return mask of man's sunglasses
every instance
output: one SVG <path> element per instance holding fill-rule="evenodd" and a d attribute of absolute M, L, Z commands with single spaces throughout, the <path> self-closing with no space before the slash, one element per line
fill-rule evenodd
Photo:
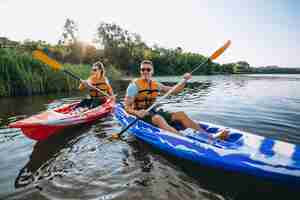
<path fill-rule="evenodd" d="M 141 71 L 144 72 L 144 71 L 151 72 L 152 69 L 150 68 L 141 68 Z"/>

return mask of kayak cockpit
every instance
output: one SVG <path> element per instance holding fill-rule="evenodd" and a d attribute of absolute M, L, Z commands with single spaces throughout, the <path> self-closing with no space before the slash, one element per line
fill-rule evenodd
<path fill-rule="evenodd" d="M 229 129 L 229 136 L 224 140 L 216 139 L 212 139 L 212 135 L 216 134 L 218 132 L 224 128 L 218 127 L 216 127 L 208 123 L 202 122 L 198 125 L 206 132 L 204 133 L 195 132 L 190 132 L 186 134 L 184 134 L 187 138 L 192 139 L 199 142 L 210 144 L 222 148 L 237 148 L 243 145 L 243 134 L 235 131 L 231 129 Z M 173 126 L 178 130 L 184 133 L 185 131 L 180 123 L 175 123 Z"/>
<path fill-rule="evenodd" d="M 243 144 L 243 135 L 239 133 L 229 133 L 229 137 L 224 140 L 218 139 L 213 139 L 210 137 L 205 133 L 197 133 L 195 134 L 190 134 L 186 135 L 187 138 L 192 139 L 198 142 L 205 143 L 221 148 L 228 148 L 235 149 L 241 147 Z"/>

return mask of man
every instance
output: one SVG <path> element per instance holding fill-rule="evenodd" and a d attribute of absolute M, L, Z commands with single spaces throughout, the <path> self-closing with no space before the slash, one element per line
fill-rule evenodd
<path fill-rule="evenodd" d="M 191 128 L 199 132 L 205 132 L 199 125 L 192 120 L 182 111 L 178 112 L 172 112 L 172 113 L 161 110 L 157 111 L 153 110 L 148 113 L 146 111 L 155 101 L 160 92 L 165 93 L 169 91 L 173 87 L 166 86 L 152 79 L 152 77 L 154 70 L 152 62 L 148 60 L 143 60 L 140 65 L 140 77 L 129 84 L 125 98 L 125 108 L 128 113 L 136 116 L 140 118 L 146 122 L 150 123 L 162 129 L 172 132 L 176 134 L 180 134 L 178 130 L 171 126 L 172 123 L 177 122 L 181 123 L 184 128 Z M 185 81 L 174 90 L 173 94 L 179 93 L 185 88 L 186 82 L 192 78 L 191 74 L 185 73 L 183 77 Z M 226 138 L 228 134 L 228 130 L 223 130 L 216 135 L 222 139 Z"/>

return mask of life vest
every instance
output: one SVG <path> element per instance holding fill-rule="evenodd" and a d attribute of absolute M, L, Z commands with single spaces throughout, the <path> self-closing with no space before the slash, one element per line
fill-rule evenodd
<path fill-rule="evenodd" d="M 134 81 L 134 82 L 138 88 L 138 93 L 136 97 L 135 95 L 134 105 L 134 109 L 138 110 L 142 109 L 146 109 L 150 107 L 155 101 L 157 97 L 159 94 L 159 85 L 157 81 L 152 80 L 149 82 L 143 79 L 138 79 Z"/>
<path fill-rule="evenodd" d="M 110 94 L 111 87 L 110 86 L 107 82 L 105 77 L 101 76 L 97 74 L 93 74 L 95 75 L 90 76 L 89 81 L 91 84 L 92 85 L 107 94 Z M 103 97 L 104 95 L 100 92 L 96 90 L 92 89 L 90 89 L 90 96 L 93 97 Z"/>

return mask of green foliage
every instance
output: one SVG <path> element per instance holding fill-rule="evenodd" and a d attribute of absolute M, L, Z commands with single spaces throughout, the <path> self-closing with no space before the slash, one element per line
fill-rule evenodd
<path fill-rule="evenodd" d="M 139 64 L 142 60 L 147 59 L 151 60 L 154 63 L 156 75 L 179 75 L 193 70 L 197 66 L 206 60 L 207 58 L 202 55 L 188 52 L 183 52 L 182 48 L 178 47 L 174 49 L 167 49 L 156 45 L 153 47 L 148 46 L 142 41 L 140 36 L 123 29 L 119 26 L 115 24 L 101 23 L 97 30 L 97 37 L 96 41 L 103 47 L 103 56 L 105 59 L 105 65 L 110 64 L 129 75 L 137 75 L 139 72 Z M 232 66 L 220 67 L 222 66 L 216 63 L 211 63 L 210 65 L 204 66 L 194 74 L 202 74 L 233 73 Z"/>
<path fill-rule="evenodd" d="M 106 65 L 110 64 L 116 66 L 117 70 L 118 69 L 129 71 L 131 66 L 136 63 L 137 59 L 141 60 L 144 54 L 144 52 L 147 48 L 145 44 L 141 41 L 140 36 L 134 33 L 130 33 L 129 31 L 123 29 L 119 26 L 115 24 L 101 23 L 97 29 L 97 36 L 96 40 L 103 48 L 103 57 L 105 57 L 105 63 Z"/>
<path fill-rule="evenodd" d="M 61 72 L 54 72 L 48 67 L 32 58 L 31 54 L 28 52 L 20 52 L 15 49 L 3 49 L 3 47 L 0 51 L 0 96 L 9 96 L 26 95 L 41 94 L 53 92 L 71 91 L 78 87 L 78 82 L 72 79 Z M 66 68 L 73 71 L 77 74 L 82 77 L 87 77 L 91 67 L 83 66 L 75 66 L 67 65 Z"/>
<path fill-rule="evenodd" d="M 107 66 L 109 67 L 106 67 L 106 77 L 107 75 L 108 79 L 113 80 L 117 80 L 121 78 L 121 72 L 118 70 L 117 70 L 115 66 L 111 65 Z"/>
<path fill-rule="evenodd" d="M 250 73 L 251 71 L 250 65 L 245 61 L 240 61 L 236 63 L 232 63 L 228 65 L 232 65 L 232 73 L 240 74 L 243 73 Z"/>

